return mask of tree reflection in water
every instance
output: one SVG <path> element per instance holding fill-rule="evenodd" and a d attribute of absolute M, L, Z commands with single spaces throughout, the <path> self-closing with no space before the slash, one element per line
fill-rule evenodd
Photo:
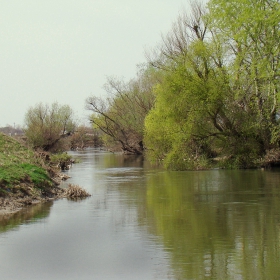
<path fill-rule="evenodd" d="M 18 212 L 11 214 L 0 215 L 0 234 L 7 231 L 16 229 L 18 227 L 23 224 L 33 223 L 41 219 L 48 217 L 50 213 L 51 208 L 53 204 L 53 202 L 48 202 L 44 203 L 40 203 L 32 206 L 27 207 L 24 209 Z"/>
<path fill-rule="evenodd" d="M 155 174 L 151 176 L 147 184 L 147 213 L 149 229 L 154 235 L 159 236 L 165 247 L 170 253 L 172 265 L 177 279 L 280 279 L 279 255 L 280 251 L 279 235 L 280 217 L 280 198 L 279 185 L 280 173 L 274 172 L 264 172 L 256 171 L 215 171 L 193 172 L 168 172 Z"/>

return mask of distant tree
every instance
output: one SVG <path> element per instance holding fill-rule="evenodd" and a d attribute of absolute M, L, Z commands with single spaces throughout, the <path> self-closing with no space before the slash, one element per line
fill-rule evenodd
<path fill-rule="evenodd" d="M 1 132 L 8 135 L 13 136 L 19 136 L 23 134 L 23 130 L 22 129 L 19 125 L 15 125 L 13 126 L 9 124 L 8 124 L 4 127 L 0 127 L 0 132 Z"/>
<path fill-rule="evenodd" d="M 28 144 L 35 148 L 40 148 L 47 151 L 57 151 L 63 149 L 62 145 L 63 139 L 70 135 L 74 132 L 76 125 L 75 123 L 73 110 L 67 105 L 59 105 L 58 103 L 54 103 L 51 105 L 39 103 L 33 107 L 29 108 L 25 115 L 25 129 L 24 129 Z"/>
<path fill-rule="evenodd" d="M 80 125 L 75 129 L 75 133 L 70 137 L 70 149 L 73 150 L 79 149 L 83 149 L 87 147 L 98 147 L 102 146 L 102 141 L 99 134 L 99 130 L 94 129 L 90 127 L 84 125 Z"/>

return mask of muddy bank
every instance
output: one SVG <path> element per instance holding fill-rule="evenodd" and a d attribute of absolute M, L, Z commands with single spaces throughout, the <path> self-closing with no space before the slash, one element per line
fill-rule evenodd
<path fill-rule="evenodd" d="M 5 215 L 10 215 L 16 213 L 24 208 L 35 204 L 42 203 L 59 199 L 63 198 L 74 199 L 80 199 L 85 198 L 91 195 L 78 185 L 68 184 L 68 187 L 62 189 L 60 186 L 56 185 L 52 187 L 46 188 L 40 192 L 40 190 L 34 191 L 34 188 L 30 187 L 26 184 L 23 186 L 21 186 L 21 190 L 16 193 L 10 194 L 0 198 L 0 216 Z M 66 177 L 60 174 L 56 180 L 56 181 L 61 180 Z M 24 193 L 22 190 L 24 187 Z"/>
<path fill-rule="evenodd" d="M 18 190 L 16 192 L 12 192 L 4 195 L 5 196 L 0 196 L 0 215 L 12 214 L 19 211 L 25 207 L 36 204 L 58 199 L 64 197 L 65 197 L 65 190 L 59 186 L 61 182 L 66 180 L 70 177 L 65 174 L 57 172 L 57 170 L 52 170 L 52 175 L 51 179 L 53 182 L 53 186 L 45 187 L 41 190 L 35 187 L 33 183 L 29 181 L 23 182 L 16 186 Z"/>
<path fill-rule="evenodd" d="M 26 206 L 43 202 L 60 198 L 64 195 L 64 190 L 59 187 L 61 181 L 69 179 L 67 175 L 62 172 L 61 164 L 66 165 L 70 160 L 72 165 L 71 157 L 66 154 L 59 154 L 53 155 L 47 152 L 41 151 L 34 151 L 15 139 L 0 133 L 0 214 L 4 214 L 16 212 Z"/>
<path fill-rule="evenodd" d="M 32 205 L 49 201 L 57 199 L 64 197 L 64 189 L 61 188 L 57 186 L 53 186 L 55 187 L 49 189 L 42 192 L 39 191 L 37 192 L 32 191 L 32 195 L 31 193 L 26 193 L 20 192 L 13 194 L 9 194 L 4 197 L 0 197 L 0 215 L 5 215 L 14 213 L 19 211 L 25 207 Z"/>

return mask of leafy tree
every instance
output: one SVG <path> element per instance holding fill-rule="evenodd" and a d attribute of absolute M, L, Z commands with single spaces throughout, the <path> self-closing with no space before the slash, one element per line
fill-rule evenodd
<path fill-rule="evenodd" d="M 146 119 L 146 126 L 145 143 L 149 149 L 149 155 L 154 159 L 160 158 L 164 159 L 166 166 L 177 169 L 196 168 L 203 168 L 208 166 L 207 160 L 214 152 L 210 145 L 215 135 L 224 133 L 224 130 L 230 130 L 234 133 L 234 129 L 226 115 L 226 103 L 225 96 L 228 91 L 228 76 L 218 41 L 208 39 L 215 37 L 208 29 L 208 22 L 204 19 L 205 9 L 199 4 L 194 4 L 192 16 L 185 15 L 179 18 L 177 23 L 173 27 L 172 32 L 167 35 L 160 50 L 160 56 L 165 59 L 150 61 L 154 66 L 163 69 L 165 73 L 164 80 L 156 89 L 156 102 L 155 106 Z"/>
<path fill-rule="evenodd" d="M 162 69 L 165 73 L 163 82 L 156 87 L 156 99 L 155 106 L 146 119 L 145 143 L 148 148 L 150 158 L 164 160 L 165 166 L 176 169 L 195 169 L 208 167 L 217 156 L 223 164 L 239 167 L 248 167 L 255 164 L 262 156 L 273 148 L 279 148 L 279 126 L 276 115 L 278 110 L 279 70 L 279 8 L 279 1 L 257 1 L 257 5 L 253 5 L 256 1 L 239 0 L 230 2 L 221 0 L 209 1 L 209 12 L 199 3 L 192 4 L 192 14 L 179 17 L 178 22 L 174 24 L 171 32 L 165 37 L 156 57 L 149 60 L 154 67 Z"/>
<path fill-rule="evenodd" d="M 106 146 L 111 147 L 116 150 L 120 149 L 126 153 L 139 154 L 143 154 L 143 138 L 144 120 L 149 111 L 152 107 L 154 102 L 154 97 L 152 89 L 156 78 L 156 71 L 148 68 L 147 69 L 143 68 L 139 72 L 136 78 L 131 80 L 127 83 L 111 78 L 109 78 L 105 87 L 107 91 L 108 95 L 106 99 L 95 96 L 89 97 L 86 101 L 86 109 L 87 109 L 93 112 L 90 119 L 94 126 L 103 132 L 103 139 Z"/>
<path fill-rule="evenodd" d="M 63 149 L 62 144 L 63 140 L 72 133 L 75 129 L 76 124 L 75 123 L 73 110 L 67 105 L 59 105 L 58 103 L 54 103 L 51 105 L 39 103 L 33 107 L 29 108 L 25 116 L 25 134 L 27 138 L 27 142 L 34 148 L 41 148 L 46 151 L 50 150 L 54 151 L 58 150 Z"/>
<path fill-rule="evenodd" d="M 233 1 L 213 0 L 209 2 L 210 18 L 212 25 L 215 29 L 227 50 L 227 56 L 230 63 L 232 78 L 232 88 L 235 93 L 235 100 L 247 115 L 245 116 L 251 116 L 251 131 L 259 140 L 264 150 L 270 149 L 277 140 L 278 142 L 279 128 L 276 115 L 279 109 L 279 89 L 280 49 L 279 45 L 280 35 L 279 25 L 280 11 L 280 3 L 276 0 L 239 0 Z"/>

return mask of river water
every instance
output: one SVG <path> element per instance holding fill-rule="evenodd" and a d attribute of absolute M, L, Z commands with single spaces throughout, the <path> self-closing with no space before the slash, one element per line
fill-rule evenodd
<path fill-rule="evenodd" d="M 95 279 L 99 280 L 168 279 L 280 279 L 280 170 L 265 171 L 257 170 L 219 170 L 188 172 L 171 172 L 151 167 L 140 157 L 118 155 L 98 150 L 90 150 L 71 153 L 82 162 L 74 165 L 67 173 L 72 177 L 66 183 L 79 184 L 93 195 L 83 200 L 74 201 L 63 199 L 30 207 L 16 214 L 10 218 L 0 217 L 0 280 L 45 279 Z"/>

